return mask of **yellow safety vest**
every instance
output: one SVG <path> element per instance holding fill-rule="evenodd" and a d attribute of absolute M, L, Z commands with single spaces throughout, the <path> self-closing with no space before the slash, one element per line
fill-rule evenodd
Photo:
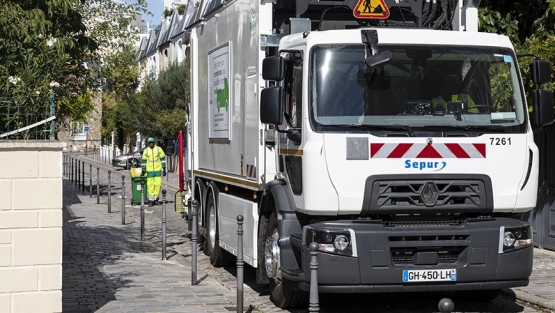
<path fill-rule="evenodd" d="M 148 172 L 152 172 L 154 171 L 159 172 L 166 168 L 166 159 L 164 151 L 160 147 L 156 146 L 153 148 L 148 147 L 144 149 L 142 157 L 142 170 Z"/>
<path fill-rule="evenodd" d="M 459 94 L 455 94 L 451 96 L 451 102 L 462 101 L 460 102 L 466 103 L 467 106 L 474 106 L 475 104 L 471 97 L 467 94 L 463 93 Z M 445 111 L 447 111 L 447 107 L 448 103 L 442 96 L 439 96 L 433 99 L 432 100 L 432 106 L 434 109 L 438 106 L 440 105 L 444 107 Z M 479 113 L 479 110 L 476 108 L 470 108 L 467 112 L 474 113 Z"/>

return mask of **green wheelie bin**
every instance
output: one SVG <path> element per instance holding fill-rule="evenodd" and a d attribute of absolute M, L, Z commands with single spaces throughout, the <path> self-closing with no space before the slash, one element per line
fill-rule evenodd
<path fill-rule="evenodd" d="M 148 203 L 147 186 L 147 181 L 146 176 L 141 176 L 141 168 L 130 168 L 131 182 L 132 194 L 131 201 L 131 205 L 141 204 L 141 191 L 142 191 L 144 203 L 146 204 Z M 141 185 L 141 181 L 144 181 L 144 189 Z"/>

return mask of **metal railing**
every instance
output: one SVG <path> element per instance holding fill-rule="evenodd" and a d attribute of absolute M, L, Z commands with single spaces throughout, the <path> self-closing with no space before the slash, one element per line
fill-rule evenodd
<path fill-rule="evenodd" d="M 56 109 L 56 105 L 54 95 L 50 94 L 48 98 L 38 103 L 20 103 L 17 98 L 11 97 L 0 97 L 0 139 L 19 140 L 36 140 L 55 139 L 56 135 L 56 123 L 55 119 Z"/>

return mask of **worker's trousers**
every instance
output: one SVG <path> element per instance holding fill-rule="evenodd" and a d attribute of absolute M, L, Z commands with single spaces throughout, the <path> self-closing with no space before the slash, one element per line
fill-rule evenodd
<path fill-rule="evenodd" d="M 159 171 L 148 171 L 147 174 L 148 199 L 150 201 L 154 201 L 158 199 L 161 189 L 162 181 L 161 172 Z"/>

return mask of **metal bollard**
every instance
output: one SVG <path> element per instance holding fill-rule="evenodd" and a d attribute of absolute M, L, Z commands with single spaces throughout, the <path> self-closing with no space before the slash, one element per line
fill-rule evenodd
<path fill-rule="evenodd" d="M 122 180 L 122 203 L 121 208 L 122 220 L 122 224 L 125 225 L 125 176 L 123 175 L 121 176 Z"/>
<path fill-rule="evenodd" d="M 81 189 L 84 194 L 85 186 L 85 163 L 86 162 L 82 161 L 82 171 L 81 188 Z"/>
<path fill-rule="evenodd" d="M 108 198 L 107 202 L 108 208 L 108 213 L 111 213 L 111 170 L 109 170 L 108 173 Z"/>
<path fill-rule="evenodd" d="M 237 261 L 236 266 L 237 264 L 237 313 L 243 313 L 243 272 L 244 268 L 243 255 L 243 229 L 242 227 L 244 219 L 242 215 L 237 215 L 238 228 L 237 232 L 238 236 L 238 244 Z"/>
<path fill-rule="evenodd" d="M 141 198 L 140 217 L 140 240 L 143 241 L 145 240 L 145 233 L 144 235 L 145 229 L 145 221 L 144 202 L 144 181 L 141 177 Z"/>
<path fill-rule="evenodd" d="M 73 182 L 73 169 L 74 171 L 73 162 L 74 161 L 71 157 L 70 159 L 70 177 L 69 177 L 71 182 Z"/>
<path fill-rule="evenodd" d="M 309 308 L 308 312 L 319 312 L 318 284 L 318 279 L 317 275 L 318 271 L 318 266 L 317 255 L 318 245 L 315 241 L 310 244 L 311 263 L 310 261 L 311 276 L 310 285 Z"/>
<path fill-rule="evenodd" d="M 89 190 L 90 198 L 92 198 L 92 186 L 93 188 L 92 180 L 92 164 L 90 164 L 89 167 Z"/>
<path fill-rule="evenodd" d="M 191 276 L 192 282 L 191 280 L 191 285 L 197 285 L 197 245 L 198 227 L 197 218 L 198 210 L 197 212 L 199 202 L 196 199 L 192 201 L 192 212 L 191 212 L 193 220 L 192 221 L 192 232 L 191 236 L 192 248 L 192 262 L 191 267 L 192 271 Z"/>
<path fill-rule="evenodd" d="M 99 167 L 97 167 L 97 181 L 96 190 L 97 200 L 97 204 L 100 204 L 100 174 Z"/>
<path fill-rule="evenodd" d="M 77 190 L 79 190 L 80 186 L 80 182 L 81 172 L 80 174 L 81 165 L 80 160 L 77 160 L 77 167 L 76 171 L 77 175 L 76 183 L 77 185 Z"/>
<path fill-rule="evenodd" d="M 166 206 L 167 202 L 166 197 L 166 190 L 162 190 L 163 201 L 162 214 L 162 260 L 166 260 L 166 237 L 167 233 L 166 226 Z"/>

